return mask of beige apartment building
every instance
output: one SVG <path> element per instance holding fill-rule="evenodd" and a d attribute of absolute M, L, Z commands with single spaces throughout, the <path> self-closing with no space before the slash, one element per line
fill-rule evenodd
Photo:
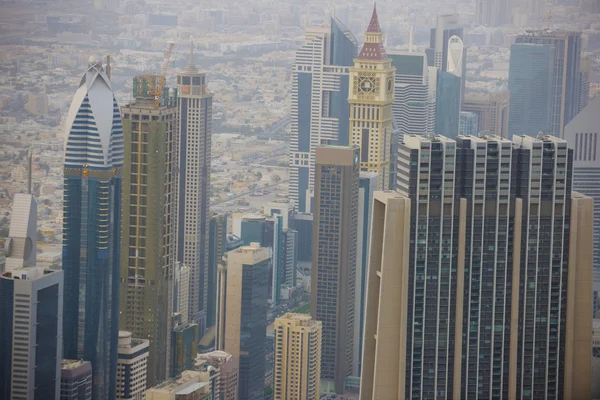
<path fill-rule="evenodd" d="M 313 320 L 309 315 L 289 313 L 276 319 L 274 324 L 275 334 L 274 385 L 274 400 L 319 400 L 320 390 L 321 356 L 321 342 L 322 326 L 321 322 Z"/>

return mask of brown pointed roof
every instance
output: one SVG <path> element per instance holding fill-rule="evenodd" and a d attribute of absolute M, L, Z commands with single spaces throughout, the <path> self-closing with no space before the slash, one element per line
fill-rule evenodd
<path fill-rule="evenodd" d="M 375 3 L 373 10 L 372 16 L 368 27 L 366 32 L 375 33 L 381 33 L 381 29 L 378 20 L 377 12 L 376 8 L 376 4 Z"/>
<path fill-rule="evenodd" d="M 387 59 L 387 54 L 383 45 L 383 43 L 365 42 L 359 55 L 358 59 L 365 60 L 378 61 L 382 61 Z M 372 17 L 366 32 L 367 36 L 369 33 L 376 34 L 381 34 L 381 29 L 378 20 L 376 6 L 375 4 L 373 11 Z"/>

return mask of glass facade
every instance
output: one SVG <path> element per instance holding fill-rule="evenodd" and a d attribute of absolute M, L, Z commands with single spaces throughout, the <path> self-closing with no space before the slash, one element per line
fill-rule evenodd
<path fill-rule="evenodd" d="M 461 78 L 451 73 L 438 71 L 436 94 L 436 105 L 435 128 L 435 133 L 439 135 L 443 135 L 453 139 L 458 136 L 459 128 L 459 119 L 461 99 Z"/>
<path fill-rule="evenodd" d="M 121 208 L 121 195 L 123 156 L 123 130 L 119 108 L 101 64 L 97 62 L 90 65 L 89 73 L 85 75 L 73 101 L 67 122 L 69 129 L 64 169 L 63 222 L 63 247 L 62 256 L 64 275 L 63 332 L 63 354 L 65 358 L 89 360 L 93 366 L 93 398 L 114 399 L 116 390 L 119 301 Z"/>
<path fill-rule="evenodd" d="M 509 125 L 508 130 L 509 136 L 523 134 L 536 135 L 540 132 L 553 132 L 551 120 L 552 110 L 552 87 L 554 79 L 554 73 L 553 62 L 555 50 L 552 46 L 547 46 L 531 44 L 514 44 L 511 48 L 511 52 L 509 72 L 509 91 L 510 95 L 509 110 Z"/>
<path fill-rule="evenodd" d="M 241 308 L 240 343 L 239 400 L 264 400 L 265 354 L 265 342 L 267 323 L 266 318 L 269 281 L 270 258 L 254 265 L 243 265 Z"/>

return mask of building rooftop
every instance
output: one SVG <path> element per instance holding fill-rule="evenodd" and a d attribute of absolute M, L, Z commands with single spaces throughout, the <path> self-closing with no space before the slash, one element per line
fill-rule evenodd
<path fill-rule="evenodd" d="M 79 367 L 86 364 L 86 363 L 90 363 L 88 361 L 78 360 L 63 359 L 61 363 L 61 369 L 67 370 L 71 370 Z"/>

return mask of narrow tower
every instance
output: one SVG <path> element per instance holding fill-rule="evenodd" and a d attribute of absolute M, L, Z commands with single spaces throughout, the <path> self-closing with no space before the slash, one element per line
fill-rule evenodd
<path fill-rule="evenodd" d="M 209 233 L 210 222 L 208 213 L 209 209 L 209 189 L 211 154 L 212 104 L 213 94 L 208 91 L 205 73 L 199 71 L 194 65 L 193 42 L 190 54 L 190 63 L 186 69 L 177 75 L 177 81 L 179 100 L 179 128 L 180 148 L 179 167 L 180 179 L 179 190 L 178 251 L 177 260 L 190 267 L 189 317 L 192 322 L 198 323 L 201 337 L 206 327 L 206 323 Z"/>
<path fill-rule="evenodd" d="M 365 34 L 365 42 L 359 56 L 354 62 L 354 67 L 350 69 L 350 90 L 349 94 L 350 112 L 350 144 L 360 148 L 360 161 L 361 171 L 378 172 L 378 190 L 386 190 L 390 188 L 389 175 L 391 158 L 392 136 L 392 106 L 394 99 L 394 79 L 395 69 L 386 53 L 383 43 L 383 35 L 379 25 L 376 8 L 374 8 L 371 20 Z"/>
<path fill-rule="evenodd" d="M 114 399 L 116 391 L 119 297 L 121 196 L 123 157 L 123 130 L 119 108 L 113 92 L 111 83 L 104 70 L 100 58 L 91 57 L 86 71 L 74 96 L 67 118 L 67 138 L 64 168 L 63 237 L 64 303 L 63 327 L 64 358 L 91 361 L 93 368 L 93 399 Z"/>

